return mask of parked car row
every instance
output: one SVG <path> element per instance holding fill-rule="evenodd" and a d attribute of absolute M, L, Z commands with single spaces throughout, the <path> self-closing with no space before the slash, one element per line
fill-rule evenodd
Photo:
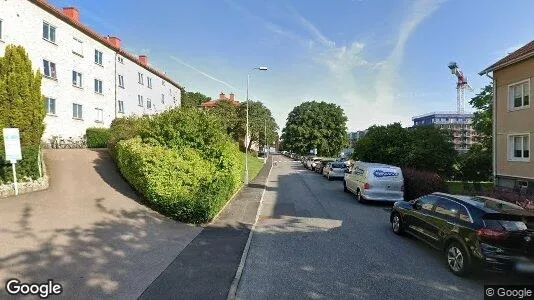
<path fill-rule="evenodd" d="M 465 276 L 476 270 L 510 271 L 534 274 L 534 213 L 514 204 L 488 197 L 454 195 L 442 193 L 432 193 L 410 201 L 404 201 L 404 180 L 401 168 L 383 164 L 356 162 L 350 165 L 346 161 L 308 156 L 285 155 L 296 160 L 300 160 L 305 167 L 315 171 L 330 179 L 342 178 L 344 191 L 355 194 L 358 202 L 363 203 L 367 201 L 385 201 L 394 203 L 389 218 L 392 232 L 399 235 L 408 234 L 426 243 L 442 252 L 446 263 L 451 272 L 459 276 Z"/>

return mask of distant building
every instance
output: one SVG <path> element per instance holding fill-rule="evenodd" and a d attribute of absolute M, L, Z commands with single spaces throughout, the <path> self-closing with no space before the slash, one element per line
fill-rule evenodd
<path fill-rule="evenodd" d="M 450 112 L 433 112 L 424 115 L 413 117 L 414 126 L 434 125 L 438 128 L 451 131 L 453 135 L 453 142 L 456 150 L 461 153 L 465 152 L 470 148 L 472 144 L 478 142 L 479 137 L 475 130 L 472 127 L 472 122 L 473 114 Z"/>
<path fill-rule="evenodd" d="M 351 145 L 355 142 L 362 138 L 367 132 L 367 130 L 363 130 L 365 131 L 361 131 L 349 132 L 348 134 L 348 138 Z"/>
<path fill-rule="evenodd" d="M 235 106 L 239 106 L 240 102 L 235 99 L 235 95 L 234 93 L 230 93 L 228 98 L 223 92 L 221 92 L 218 99 L 208 101 L 201 104 L 201 108 L 209 109 L 213 108 L 217 105 L 219 101 L 226 101 L 234 105 Z"/>

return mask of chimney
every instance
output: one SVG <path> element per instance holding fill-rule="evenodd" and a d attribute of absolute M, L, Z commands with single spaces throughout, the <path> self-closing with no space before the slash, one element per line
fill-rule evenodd
<path fill-rule="evenodd" d="M 64 14 L 69 17 L 69 19 L 73 20 L 74 21 L 79 22 L 79 10 L 75 7 L 64 7 L 63 10 Z"/>
<path fill-rule="evenodd" d="M 229 96 L 229 100 L 231 101 L 235 101 L 235 97 L 234 93 L 230 93 Z"/>
<path fill-rule="evenodd" d="M 109 36 L 105 39 L 109 42 L 108 43 L 117 48 L 121 48 L 121 42 L 120 38 L 112 36 Z"/>
<path fill-rule="evenodd" d="M 139 55 L 139 60 L 142 64 L 146 66 L 148 63 L 148 57 L 145 55 Z"/>
<path fill-rule="evenodd" d="M 224 93 L 222 91 L 219 95 L 219 100 L 225 100 L 226 98 Z"/>

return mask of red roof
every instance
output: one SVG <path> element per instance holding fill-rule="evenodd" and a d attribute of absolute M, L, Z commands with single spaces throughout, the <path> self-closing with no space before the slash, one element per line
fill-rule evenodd
<path fill-rule="evenodd" d="M 123 49 L 115 46 L 108 40 L 102 35 L 94 31 L 85 25 L 78 21 L 76 21 L 70 18 L 61 10 L 48 3 L 46 0 L 28 0 L 31 2 L 52 14 L 67 23 L 100 42 L 107 47 L 128 58 L 135 63 L 167 81 L 176 87 L 182 90 L 184 89 L 182 86 L 163 73 L 150 66 L 146 65 L 139 61 L 139 58 L 127 52 Z"/>
<path fill-rule="evenodd" d="M 237 107 L 238 106 L 240 105 L 240 102 L 234 99 L 234 93 L 230 94 L 230 98 L 226 97 L 224 93 L 220 93 L 222 94 L 219 94 L 219 98 L 215 100 L 211 100 L 203 103 L 199 106 L 201 106 L 204 108 L 212 108 L 216 106 L 219 102 L 220 101 L 224 101 L 228 102 Z"/>
<path fill-rule="evenodd" d="M 494 71 L 515 63 L 519 62 L 528 58 L 534 56 L 534 41 L 531 41 L 517 50 L 509 54 L 505 57 L 495 63 L 478 74 L 482 75 L 485 73 Z"/>

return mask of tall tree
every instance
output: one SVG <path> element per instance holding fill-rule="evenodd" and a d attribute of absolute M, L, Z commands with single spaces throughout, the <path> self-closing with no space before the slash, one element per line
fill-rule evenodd
<path fill-rule="evenodd" d="M 185 92 L 182 94 L 181 105 L 182 107 L 186 108 L 197 107 L 201 105 L 203 103 L 211 100 L 211 98 L 199 92 Z"/>
<path fill-rule="evenodd" d="M 257 143 L 263 146 L 265 126 L 267 129 L 268 142 L 272 144 L 275 133 L 278 129 L 278 126 L 275 121 L 270 110 L 260 101 L 253 101 L 249 100 L 249 132 L 250 138 L 247 148 L 250 149 L 253 143 Z M 246 102 L 242 102 L 238 109 L 238 116 L 239 120 L 236 132 L 241 138 L 242 142 L 245 140 L 246 130 Z"/>
<path fill-rule="evenodd" d="M 44 99 L 41 93 L 41 75 L 39 71 L 34 72 L 32 69 L 32 64 L 23 46 L 7 45 L 4 56 L 0 58 L 0 127 L 10 127 L 19 128 L 22 146 L 31 145 L 39 145 L 44 131 L 44 118 L 46 113 L 44 103 Z M 0 139 L 0 144 L 3 149 L 3 139 Z"/>
<path fill-rule="evenodd" d="M 492 105 L 493 97 L 493 84 L 488 84 L 475 96 L 468 102 L 477 110 L 474 114 L 473 121 L 473 127 L 478 133 L 483 135 L 482 140 L 486 147 L 491 146 L 492 136 L 493 132 L 492 131 L 493 103 Z"/>
<path fill-rule="evenodd" d="M 284 149 L 301 154 L 308 154 L 311 149 L 317 148 L 318 154 L 324 156 L 335 156 L 339 154 L 343 148 L 348 145 L 347 130 L 346 124 L 347 118 L 342 108 L 336 104 L 324 102 L 310 101 L 312 102 L 305 102 L 295 107 L 290 113 L 281 137 L 284 143 Z"/>
<path fill-rule="evenodd" d="M 237 107 L 228 101 L 218 101 L 216 106 L 208 111 L 210 113 L 216 115 L 220 120 L 227 133 L 235 140 L 239 140 L 240 134 L 239 127 L 238 107 Z"/>

